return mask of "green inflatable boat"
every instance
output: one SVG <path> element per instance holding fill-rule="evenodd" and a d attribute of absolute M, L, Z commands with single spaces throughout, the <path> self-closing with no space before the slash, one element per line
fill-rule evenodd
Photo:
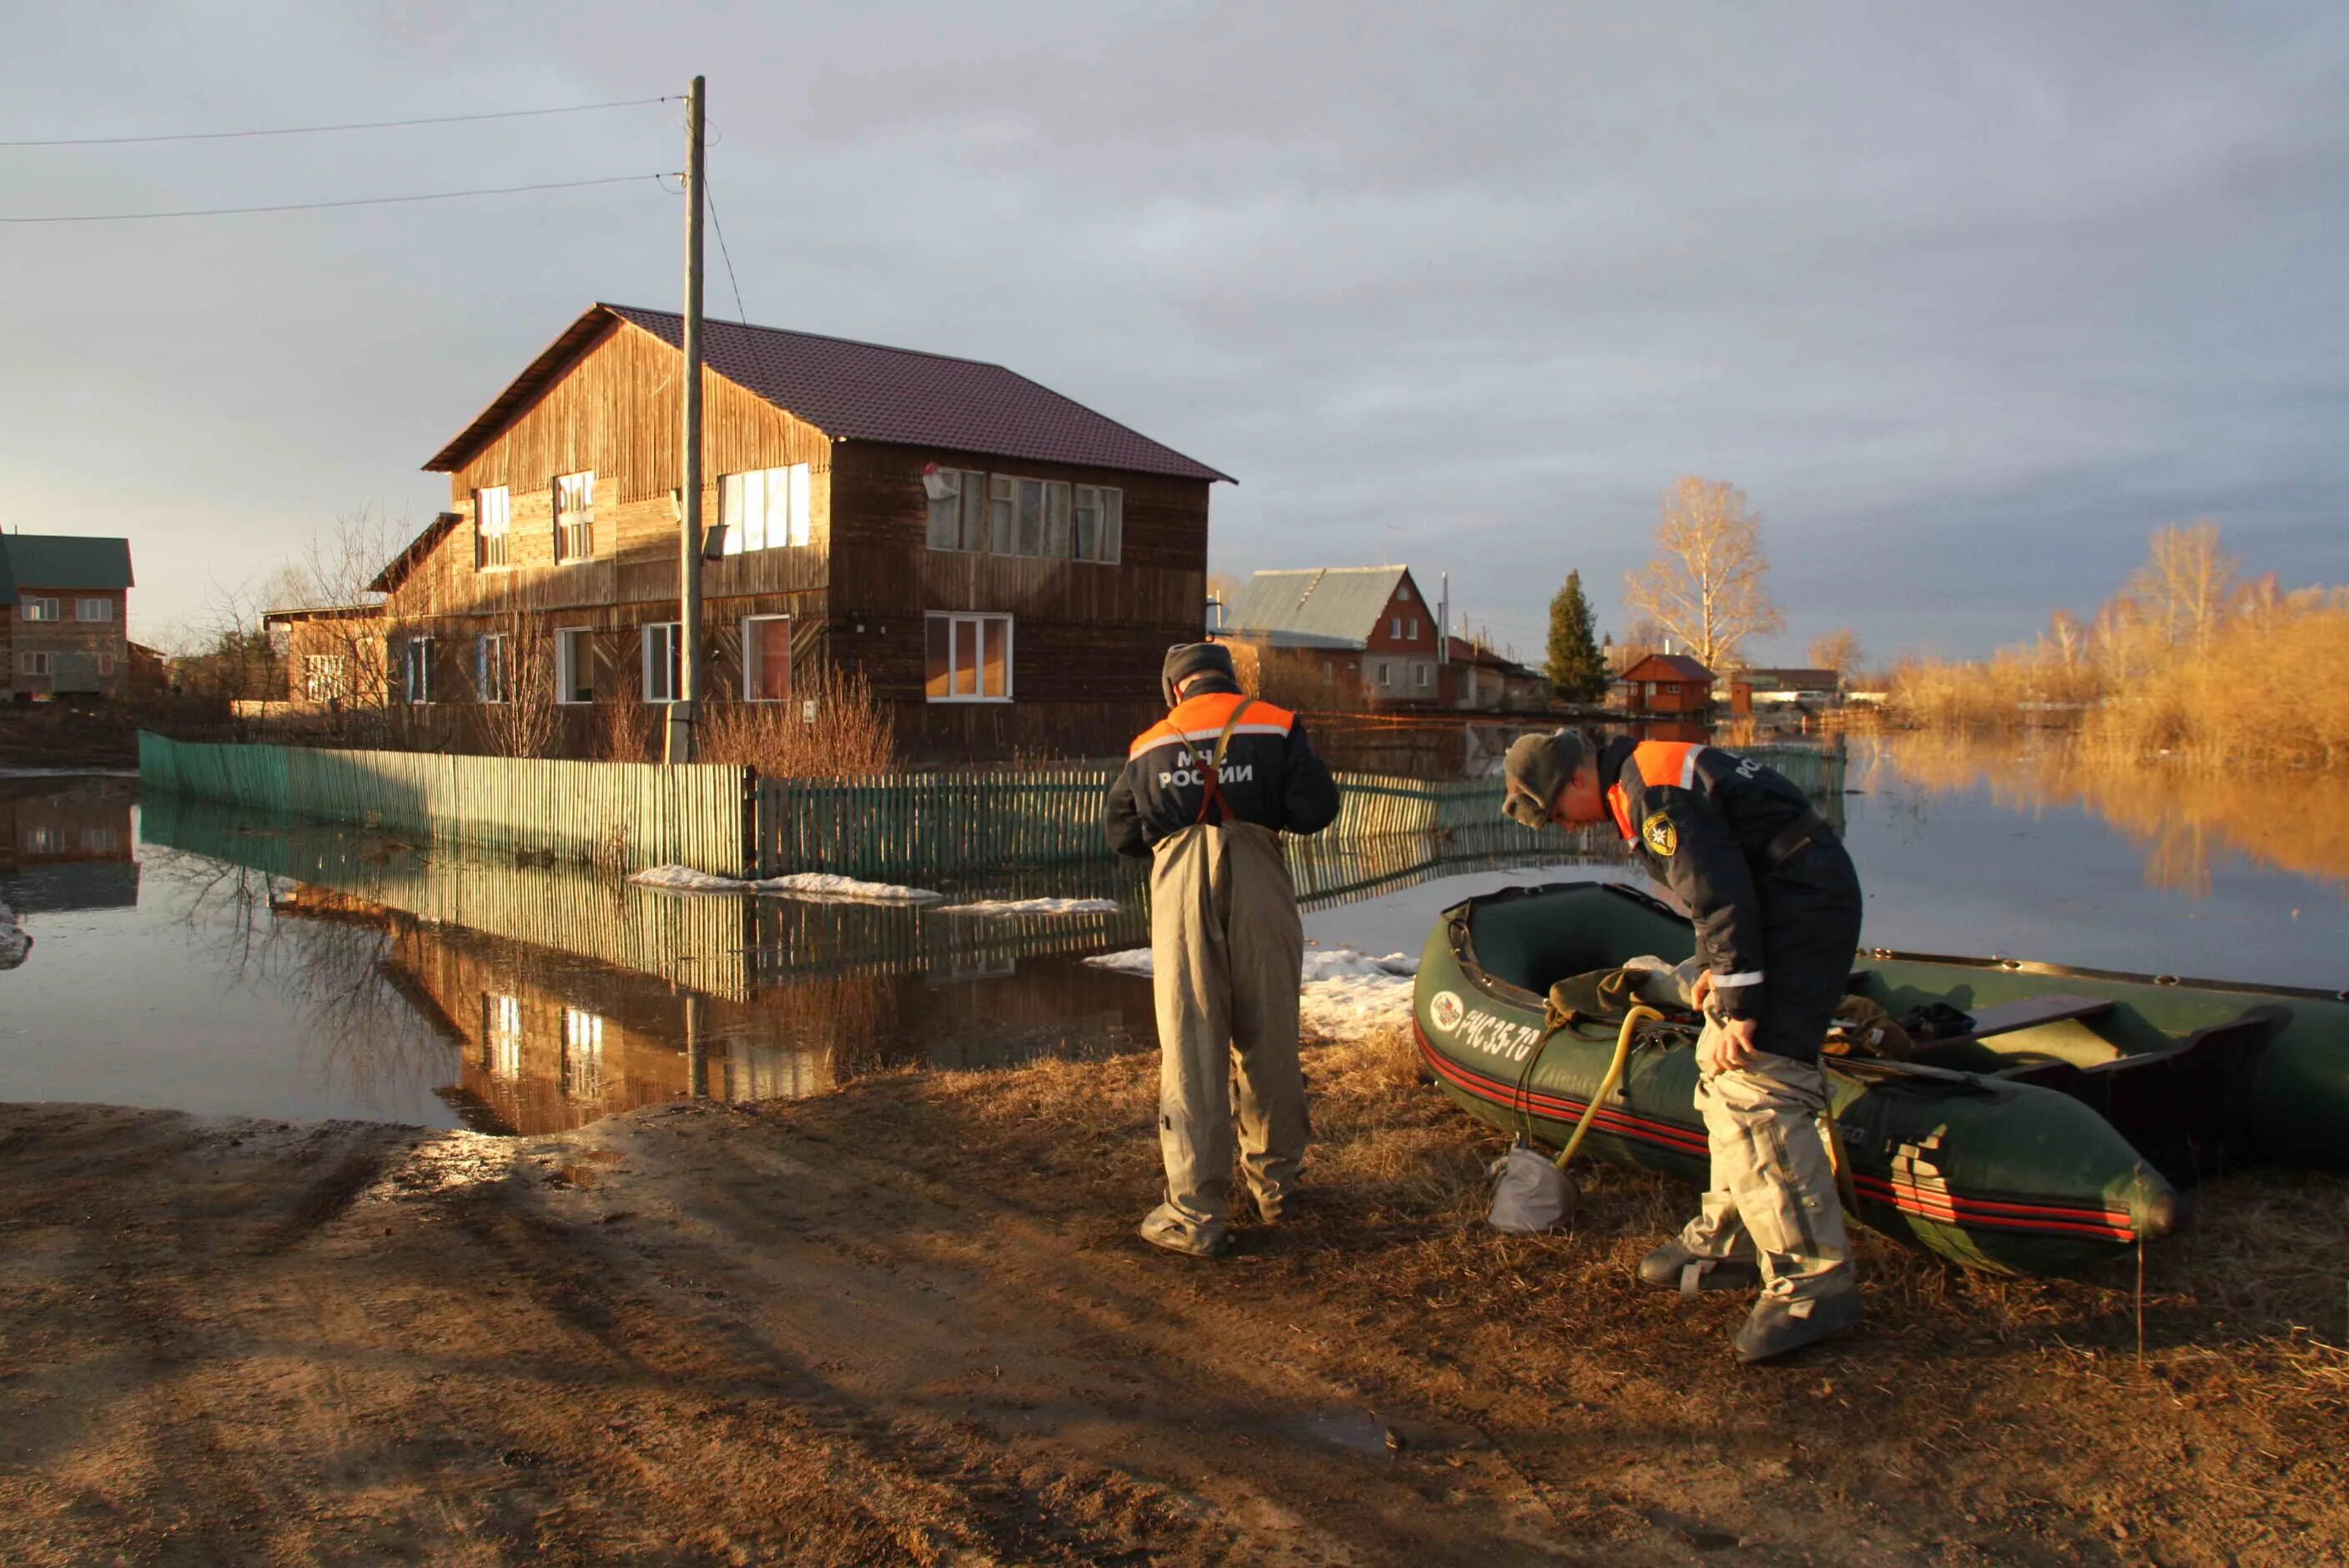
<path fill-rule="evenodd" d="M 2175 1230 L 2182 1207 L 2169 1175 L 2187 1181 L 2242 1159 L 2339 1168 L 2349 1164 L 2349 999 L 2341 995 L 2110 974 L 2011 961 L 1906 955 L 1879 950 L 1858 955 L 1849 989 L 1899 1016 L 1937 1003 L 1962 1023 L 1950 1037 L 1919 1044 L 1907 1060 L 1828 1057 L 1834 1120 L 1858 1220 L 1971 1267 L 2020 1274 L 2075 1273 Z M 1417 977 L 1413 1012 L 1425 1068 L 1448 1094 L 1492 1125 L 1561 1147 L 1605 1077 L 1616 1044 L 1613 1027 L 1547 1030 L 1543 1000 L 1553 983 L 1651 955 L 1676 965 L 1694 948 L 1688 921 L 1635 888 L 1589 882 L 1510 888 L 1448 908 L 1429 937 Z M 1705 1131 L 1692 1102 L 1697 1070 L 1687 1028 L 1642 1029 L 1619 1086 L 1595 1111 L 1586 1150 L 1702 1184 L 1709 1171 Z"/>

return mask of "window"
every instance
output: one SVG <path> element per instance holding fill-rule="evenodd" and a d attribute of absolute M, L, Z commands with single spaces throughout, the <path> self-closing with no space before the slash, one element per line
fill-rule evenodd
<path fill-rule="evenodd" d="M 110 599 L 100 597 L 80 597 L 76 602 L 76 620 L 84 623 L 108 623 L 114 619 L 114 604 Z"/>
<path fill-rule="evenodd" d="M 1377 665 L 1378 684 L 1382 686 L 1392 686 L 1393 683 L 1391 664 L 1381 661 Z"/>
<path fill-rule="evenodd" d="M 1114 564 L 1120 561 L 1122 543 L 1122 490 L 1116 488 L 1080 485 L 1074 487 L 1074 520 L 1073 557 L 1078 560 Z"/>
<path fill-rule="evenodd" d="M 590 471 L 557 477 L 554 486 L 554 553 L 558 564 L 591 557 L 595 552 L 593 529 L 595 474 Z"/>
<path fill-rule="evenodd" d="M 52 655 L 47 652 L 19 652 L 17 658 L 17 670 L 20 675 L 28 676 L 47 676 L 52 674 Z"/>
<path fill-rule="evenodd" d="M 348 693 L 345 655 L 311 654 L 304 656 L 304 686 L 305 697 L 308 701 L 322 703 L 347 697 Z"/>
<path fill-rule="evenodd" d="M 485 994 L 482 999 L 484 1024 L 483 1066 L 492 1078 L 508 1082 L 520 1079 L 522 1068 L 523 1016 L 520 999 L 511 995 Z"/>
<path fill-rule="evenodd" d="M 649 703 L 670 703 L 679 700 L 682 677 L 680 623 L 648 624 L 642 628 L 643 699 Z"/>
<path fill-rule="evenodd" d="M 1011 696 L 1011 617 L 1007 615 L 936 614 L 927 617 L 927 697 L 931 702 L 1009 700 Z"/>
<path fill-rule="evenodd" d="M 408 641 L 402 647 L 402 682 L 405 699 L 409 704 L 423 705 L 432 702 L 431 659 L 432 639 L 425 636 Z"/>
<path fill-rule="evenodd" d="M 977 552 L 987 548 L 987 475 L 972 470 L 937 469 L 925 474 L 925 484 L 929 501 L 927 544 L 930 549 Z"/>
<path fill-rule="evenodd" d="M 599 1016 L 577 1008 L 564 1007 L 563 1016 L 564 1034 L 562 1088 L 566 1098 L 593 1099 L 600 1096 L 603 1084 L 603 1047 L 604 1019 Z"/>
<path fill-rule="evenodd" d="M 119 830 L 111 827 L 89 827 L 82 830 L 80 837 L 81 847 L 85 852 L 110 853 L 119 850 Z"/>
<path fill-rule="evenodd" d="M 486 704 L 502 705 L 509 702 L 512 689 L 512 674 L 509 664 L 508 639 L 504 634 L 481 634 L 476 638 L 475 683 L 477 700 Z"/>
<path fill-rule="evenodd" d="M 29 622 L 36 621 L 56 622 L 61 619 L 59 600 L 53 597 L 26 597 L 20 603 L 20 619 Z"/>
<path fill-rule="evenodd" d="M 1403 629 L 1403 623 L 1401 617 L 1390 617 L 1390 636 L 1400 639 L 1404 635 Z"/>
<path fill-rule="evenodd" d="M 511 518 L 511 493 L 506 486 L 480 489 L 474 492 L 476 511 L 476 569 L 503 568 L 510 564 L 508 539 Z"/>
<path fill-rule="evenodd" d="M 1416 616 L 1407 618 L 1407 627 L 1406 635 L 1408 639 L 1415 641 L 1420 637 L 1420 622 Z"/>
<path fill-rule="evenodd" d="M 558 628 L 554 638 L 558 702 L 564 704 L 585 704 L 593 702 L 594 652 L 590 627 Z"/>
<path fill-rule="evenodd" d="M 1412 602 L 1412 593 L 1408 583 L 1398 585 L 1396 597 L 1399 603 L 1407 603 Z"/>
<path fill-rule="evenodd" d="M 784 701 L 791 696 L 791 619 L 787 616 L 762 616 L 745 619 L 742 629 L 742 692 L 746 700 L 760 702 Z"/>
<path fill-rule="evenodd" d="M 765 549 L 808 545 L 811 539 L 810 465 L 802 464 L 721 476 L 719 486 L 719 521 L 724 532 L 723 552 L 730 556 Z"/>
<path fill-rule="evenodd" d="M 97 655 L 98 673 L 102 677 L 110 677 L 114 673 L 116 661 L 112 654 L 101 653 Z"/>
<path fill-rule="evenodd" d="M 1325 661 L 1323 667 L 1323 680 L 1325 684 L 1334 684 L 1334 661 Z"/>
<path fill-rule="evenodd" d="M 1429 687 L 1433 683 L 1433 665 L 1420 663 L 1416 667 L 1417 685 L 1423 688 Z"/>
<path fill-rule="evenodd" d="M 1658 688 L 1662 695 L 1678 696 L 1681 690 L 1679 684 L 1662 684 Z"/>
<path fill-rule="evenodd" d="M 53 853 L 60 851 L 63 843 L 58 830 L 53 826 L 42 825 L 27 829 L 26 839 L 26 849 L 28 852 L 42 853 Z"/>

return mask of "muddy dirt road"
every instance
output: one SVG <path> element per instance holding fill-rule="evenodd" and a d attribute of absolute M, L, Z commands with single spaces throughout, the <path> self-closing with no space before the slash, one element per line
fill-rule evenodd
<path fill-rule="evenodd" d="M 2339 1357 L 2272 1316 L 2281 1285 L 2235 1273 L 2224 1301 L 2182 1255 L 2154 1281 L 2142 1369 L 2126 1292 L 2078 1285 L 1987 1285 L 1874 1248 L 1868 1337 L 1743 1376 L 1726 1357 L 1737 1305 L 1651 1297 L 1624 1274 L 1683 1195 L 1640 1177 L 1595 1175 L 1582 1231 L 1530 1242 L 1474 1230 L 1478 1144 L 1467 1122 L 1359 1050 L 1311 1055 L 1321 1130 L 1315 1210 L 1214 1266 L 1153 1253 L 1130 1236 L 1150 1189 L 1149 1059 L 871 1080 L 823 1099 L 748 1109 L 681 1102 L 542 1140 L 221 1121 L 85 1107 L 0 1107 L 0 1540 L 11 1563 L 1233 1563 L 2323 1561 L 2349 1539 L 2340 1441 L 2349 1381 Z M 2349 1236 L 2349 1199 L 2336 1181 L 2238 1195 L 2261 1222 Z"/>

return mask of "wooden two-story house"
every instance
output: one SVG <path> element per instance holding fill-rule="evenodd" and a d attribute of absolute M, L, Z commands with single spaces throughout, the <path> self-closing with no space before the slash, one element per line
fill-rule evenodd
<path fill-rule="evenodd" d="M 121 697 L 129 691 L 129 668 L 126 598 L 133 583 L 129 541 L 119 537 L 0 534 L 0 695 L 22 700 L 78 695 Z"/>
<path fill-rule="evenodd" d="M 1441 701 L 1441 632 L 1436 615 L 1405 565 L 1261 571 L 1241 588 L 1225 612 L 1223 634 L 1265 649 L 1289 675 L 1281 689 L 1300 698 L 1312 695 L 1316 676 L 1328 691 L 1326 706 L 1335 708 L 1437 706 Z"/>
<path fill-rule="evenodd" d="M 792 702 L 810 669 L 860 673 L 895 716 L 899 756 L 916 762 L 1046 755 L 1117 755 L 1158 710 L 1157 673 L 1166 645 L 1200 636 L 1211 483 L 1228 477 L 998 365 L 715 320 L 705 327 L 703 519 L 720 533 L 703 548 L 704 645 L 713 701 Z M 565 720 L 566 751 L 587 748 L 595 704 L 664 705 L 678 695 L 682 321 L 675 313 L 599 304 L 588 310 L 425 466 L 450 476 L 451 503 L 380 575 L 394 697 L 410 705 L 499 703 L 517 686 L 516 650 L 543 648 Z"/>

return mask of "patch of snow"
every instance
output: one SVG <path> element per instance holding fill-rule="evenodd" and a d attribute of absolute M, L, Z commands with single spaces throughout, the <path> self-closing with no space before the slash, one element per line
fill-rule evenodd
<path fill-rule="evenodd" d="M 1408 1022 L 1418 960 L 1400 952 L 1378 957 L 1350 948 L 1309 950 L 1305 954 L 1300 989 L 1300 1021 L 1309 1032 L 1333 1035 L 1358 1033 L 1369 1028 Z M 1147 976 L 1153 970 L 1150 950 L 1133 949 L 1086 958 L 1087 964 L 1122 973 Z"/>
<path fill-rule="evenodd" d="M 865 882 L 833 873 L 795 873 L 758 880 L 726 878 L 673 863 L 636 872 L 629 880 L 639 884 L 674 892 L 770 893 L 823 901 L 911 903 L 935 902 L 945 896 L 928 890 Z"/>
<path fill-rule="evenodd" d="M 1045 915 L 1115 913 L 1120 906 L 1114 900 L 1096 898 L 1071 898 L 1040 897 L 1023 900 L 983 901 L 946 906 L 934 913 L 973 914 L 994 916 Z"/>
<path fill-rule="evenodd" d="M 14 969 L 24 962 L 34 944 L 34 939 L 23 930 L 12 910 L 4 903 L 0 903 L 0 970 Z"/>

